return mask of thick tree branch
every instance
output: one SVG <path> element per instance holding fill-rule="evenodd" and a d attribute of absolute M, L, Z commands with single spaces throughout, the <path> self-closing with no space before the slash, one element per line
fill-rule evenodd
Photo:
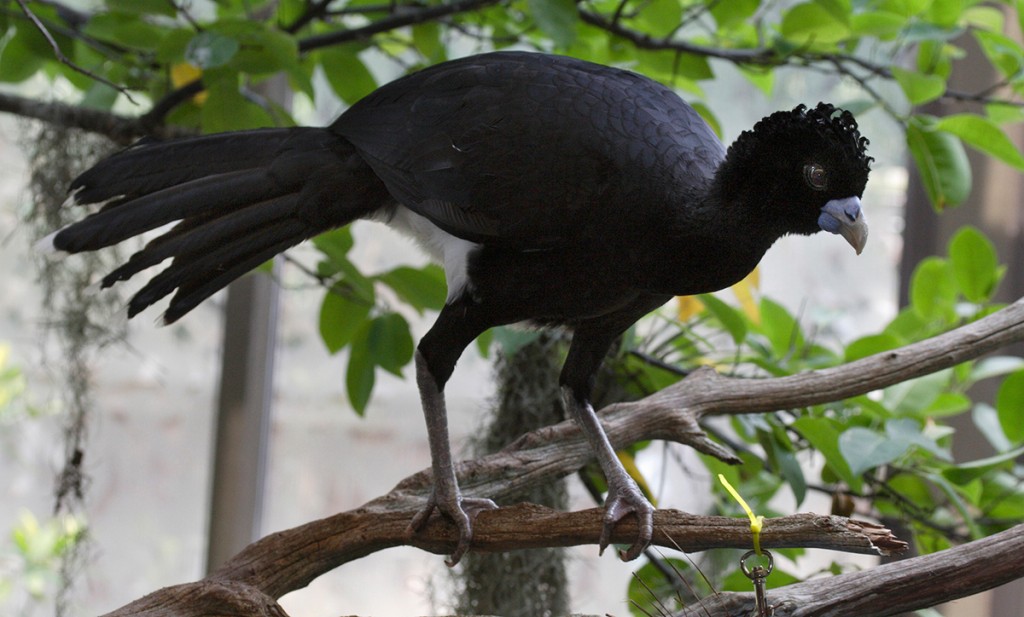
<path fill-rule="evenodd" d="M 645 439 L 668 439 L 701 447 L 711 443 L 696 424 L 703 415 L 749 413 L 817 404 L 858 395 L 974 359 L 997 348 L 1024 339 L 1024 299 L 992 315 L 932 339 L 830 369 L 781 378 L 755 380 L 724 377 L 705 370 L 640 401 L 609 406 L 600 412 L 611 441 L 619 446 Z M 454 548 L 456 534 L 450 522 L 435 516 L 421 533 L 409 534 L 408 522 L 429 491 L 430 475 L 426 469 L 402 481 L 392 492 L 356 510 L 273 534 L 247 547 L 205 581 L 164 589 L 111 613 L 109 617 L 225 614 L 236 599 L 249 615 L 283 615 L 274 599 L 343 564 L 391 546 L 408 545 L 443 554 Z M 1020 576 L 1023 571 L 1022 526 L 1007 532 L 949 551 L 872 570 L 789 586 L 769 596 L 786 611 L 781 615 L 864 615 L 866 598 L 872 599 L 870 614 L 896 606 L 900 612 L 960 597 Z M 573 473 L 590 460 L 590 452 L 574 425 L 566 422 L 527 434 L 497 454 L 459 464 L 460 483 L 466 494 L 502 499 L 520 487 Z M 523 503 L 479 515 L 472 550 L 492 551 L 541 546 L 563 546 L 596 543 L 602 525 L 598 508 L 567 514 Z M 855 552 L 883 553 L 899 551 L 903 544 L 882 527 L 837 517 L 798 515 L 768 521 L 761 541 L 765 547 L 803 546 Z M 656 511 L 654 544 L 692 551 L 728 547 L 749 548 L 749 529 L 745 520 L 695 516 L 668 509 Z M 708 600 L 693 616 L 750 614 L 749 595 L 723 594 Z M 635 536 L 634 522 L 629 518 L 615 528 L 613 542 L 627 542 Z"/>
<path fill-rule="evenodd" d="M 944 603 L 988 590 L 1024 576 L 1024 525 L 1019 525 L 1003 532 L 944 551 L 874 567 L 867 570 L 802 582 L 768 592 L 767 599 L 775 608 L 774 617 L 812 617 L 826 615 L 833 617 L 884 617 Z M 680 613 L 678 617 L 739 616 L 751 615 L 754 608 L 752 594 L 726 593 L 710 597 Z"/>

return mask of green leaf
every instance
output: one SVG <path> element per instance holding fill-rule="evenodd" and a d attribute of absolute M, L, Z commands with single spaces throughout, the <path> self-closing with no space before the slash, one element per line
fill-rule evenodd
<path fill-rule="evenodd" d="M 442 37 L 442 30 L 440 26 L 437 22 L 427 22 L 412 26 L 412 34 L 413 44 L 423 57 L 430 63 L 436 63 L 447 59 L 447 50 Z"/>
<path fill-rule="evenodd" d="M 1016 356 L 989 356 L 973 364 L 966 380 L 968 384 L 972 384 L 982 380 L 1005 375 L 1024 369 L 1024 358 Z"/>
<path fill-rule="evenodd" d="M 327 80 L 334 92 L 344 101 L 349 104 L 354 103 L 377 88 L 377 82 L 357 54 L 364 48 L 359 43 L 326 47 L 318 52 L 322 69 Z"/>
<path fill-rule="evenodd" d="M 885 433 L 890 440 L 907 448 L 917 446 L 943 461 L 952 461 L 952 456 L 946 449 L 938 445 L 934 438 L 926 434 L 920 421 L 909 418 L 894 418 L 887 421 L 885 427 Z"/>
<path fill-rule="evenodd" d="M 769 339 L 775 354 L 779 357 L 785 356 L 795 350 L 801 349 L 804 344 L 803 333 L 796 319 L 781 305 L 767 298 L 762 298 L 760 305 L 761 317 L 760 331 Z"/>
<path fill-rule="evenodd" d="M 344 293 L 328 291 L 325 295 L 321 305 L 319 317 L 319 330 L 322 339 L 330 354 L 335 354 L 348 344 L 358 330 L 364 323 L 371 309 L 371 305 L 348 297 Z"/>
<path fill-rule="evenodd" d="M 932 0 L 881 0 L 874 8 L 881 10 L 893 12 L 900 14 L 906 17 L 916 16 L 928 8 Z"/>
<path fill-rule="evenodd" d="M 781 32 L 786 39 L 799 45 L 814 44 L 827 44 L 836 43 L 843 40 L 851 35 L 850 26 L 847 20 L 847 13 L 837 3 L 824 0 L 819 0 L 795 5 L 783 17 L 781 25 Z"/>
<path fill-rule="evenodd" d="M 155 52 L 168 30 L 143 20 L 139 19 L 137 15 L 115 12 L 93 14 L 84 28 L 84 33 L 97 39 L 129 48 Z"/>
<path fill-rule="evenodd" d="M 214 32 L 206 31 L 197 34 L 189 41 L 184 50 L 184 59 L 195 66 L 205 69 L 219 67 L 228 63 L 238 52 L 240 45 L 237 40 Z"/>
<path fill-rule="evenodd" d="M 1004 32 L 1005 21 L 1003 12 L 995 7 L 985 6 L 975 6 L 964 10 L 962 14 L 963 20 L 966 24 L 974 27 L 993 32 Z"/>
<path fill-rule="evenodd" d="M 644 25 L 645 29 L 656 31 L 664 31 L 668 28 L 674 27 L 675 24 L 679 24 L 682 17 L 683 9 L 680 0 L 650 0 L 644 4 L 642 10 L 638 11 L 638 22 Z"/>
<path fill-rule="evenodd" d="M 368 341 L 373 321 L 365 321 L 351 340 L 348 363 L 346 373 L 346 385 L 349 401 L 358 415 L 363 416 L 375 383 L 375 365 Z"/>
<path fill-rule="evenodd" d="M 940 119 L 935 126 L 936 129 L 954 134 L 977 150 L 994 157 L 1014 167 L 1019 170 L 1024 171 L 1024 157 L 1018 149 L 997 124 L 987 118 L 974 114 L 964 113 L 947 116 Z"/>
<path fill-rule="evenodd" d="M 942 475 L 952 482 L 961 485 L 966 484 L 980 477 L 1001 466 L 1009 466 L 1018 458 L 1024 455 L 1024 445 L 1015 449 L 990 457 L 956 465 L 943 470 Z"/>
<path fill-rule="evenodd" d="M 572 45 L 577 35 L 578 21 L 578 15 L 575 2 L 571 0 L 526 0 L 530 12 L 541 31 L 550 37 L 559 48 L 567 48 Z"/>
<path fill-rule="evenodd" d="M 1001 385 L 998 391 L 996 399 L 996 409 L 1004 433 L 1011 442 L 1019 442 L 1024 440 L 1024 371 L 1019 371 L 1008 376 Z"/>
<path fill-rule="evenodd" d="M 803 472 L 794 452 L 786 448 L 776 439 L 772 439 L 771 444 L 773 456 L 778 472 L 792 491 L 796 502 L 796 507 L 800 506 L 806 497 L 807 485 Z"/>
<path fill-rule="evenodd" d="M 911 104 L 918 105 L 929 102 L 938 98 L 946 91 L 946 81 L 943 77 L 936 75 L 927 75 L 894 66 L 890 68 L 893 75 Z"/>
<path fill-rule="evenodd" d="M 900 34 L 908 22 L 904 17 L 895 13 L 884 11 L 869 11 L 855 14 L 850 17 L 850 25 L 854 34 L 866 36 L 873 36 L 883 40 L 890 40 Z"/>
<path fill-rule="evenodd" d="M 895 415 L 904 415 L 924 418 L 928 416 L 927 411 L 936 401 L 941 393 L 949 386 L 952 375 L 952 369 L 947 369 L 899 383 L 884 389 L 882 400 L 883 404 Z"/>
<path fill-rule="evenodd" d="M 1001 278 L 1003 271 L 999 266 L 994 246 L 984 234 L 974 227 L 966 226 L 959 230 L 951 240 L 949 246 L 949 253 L 954 276 L 961 292 L 967 300 L 977 303 L 983 303 L 990 300 Z"/>
<path fill-rule="evenodd" d="M 43 36 L 26 21 L 14 27 L 14 34 L 0 49 L 0 81 L 14 83 L 23 81 L 33 76 L 53 57 L 52 52 Z"/>
<path fill-rule="evenodd" d="M 1011 78 L 1017 77 L 1024 66 L 1024 51 L 1019 43 L 1000 33 L 975 29 L 973 33 L 983 52 L 991 63 L 1004 77 Z"/>
<path fill-rule="evenodd" d="M 177 11 L 173 2 L 168 2 L 165 0 L 105 0 L 106 7 L 112 12 L 118 12 L 128 14 L 134 14 L 140 16 L 149 14 L 166 16 L 167 17 L 176 17 Z"/>
<path fill-rule="evenodd" d="M 375 318 L 371 322 L 366 336 L 367 346 L 373 363 L 398 376 L 402 376 L 402 368 L 412 360 L 414 349 L 414 344 L 409 326 L 406 320 L 397 313 L 388 313 Z"/>
<path fill-rule="evenodd" d="M 839 431 L 830 419 L 803 416 L 793 422 L 793 427 L 825 458 L 825 462 L 839 478 L 854 490 L 859 491 L 862 483 L 861 477 L 853 474 L 849 464 L 839 448 Z"/>
<path fill-rule="evenodd" d="M 931 418 L 957 415 L 966 411 L 971 408 L 972 400 L 967 396 L 957 392 L 941 392 L 930 405 L 923 409 L 921 415 Z"/>
<path fill-rule="evenodd" d="M 681 53 L 676 56 L 674 72 L 675 79 L 681 77 L 695 81 L 714 79 L 714 73 L 708 60 L 707 57 L 695 54 Z"/>
<path fill-rule="evenodd" d="M 918 315 L 927 320 L 941 319 L 945 321 L 951 321 L 955 315 L 954 307 L 957 296 L 957 290 L 950 263 L 946 260 L 936 257 L 927 257 L 919 263 L 912 274 L 910 291 L 911 307 Z"/>
<path fill-rule="evenodd" d="M 207 73 L 204 80 L 209 96 L 200 109 L 200 121 L 203 132 L 210 133 L 249 129 L 273 125 L 274 121 L 266 111 L 243 96 L 239 90 L 238 75 L 230 71 L 223 73 L 224 69 L 216 69 L 217 73 L 216 78 L 213 71 Z"/>
<path fill-rule="evenodd" d="M 522 347 L 536 340 L 542 335 L 538 330 L 526 330 L 512 326 L 499 326 L 491 329 L 493 341 L 501 347 L 503 353 L 510 356 L 515 354 Z"/>
<path fill-rule="evenodd" d="M 337 262 L 348 262 L 348 253 L 354 245 L 354 240 L 349 227 L 342 227 L 316 236 L 313 240 L 314 246 L 322 252 L 329 260 Z"/>
<path fill-rule="evenodd" d="M 933 130 L 934 120 L 917 116 L 908 124 L 906 134 L 907 144 L 922 180 L 925 189 L 934 208 L 939 210 L 962 203 L 970 193 L 972 180 L 970 166 L 961 141 L 955 136 L 947 132 Z"/>
<path fill-rule="evenodd" d="M 260 22 L 247 20 L 222 20 L 210 25 L 206 32 L 218 34 L 235 40 L 239 46 L 238 52 L 232 57 L 228 65 L 238 71 L 255 75 L 268 74 L 292 68 L 298 63 L 298 45 L 295 38 Z"/>
<path fill-rule="evenodd" d="M 743 23 L 756 12 L 760 5 L 759 0 L 731 0 L 726 2 L 716 2 L 710 3 L 710 11 L 717 24 L 720 29 L 727 29 Z"/>
<path fill-rule="evenodd" d="M 985 105 L 985 114 L 989 119 L 998 124 L 1007 124 L 1024 122 L 1024 107 L 1016 105 L 1004 103 L 990 103 Z"/>
<path fill-rule="evenodd" d="M 437 310 L 443 307 L 446 299 L 446 288 L 444 270 L 436 265 L 432 264 L 420 269 L 404 266 L 374 277 L 390 287 L 406 302 L 422 314 L 423 309 L 433 309 Z"/>
<path fill-rule="evenodd" d="M 711 294 L 704 294 L 699 297 L 705 308 L 713 317 L 717 319 L 726 330 L 732 337 L 734 342 L 738 345 L 744 341 L 747 335 L 747 323 L 741 312 Z"/>
<path fill-rule="evenodd" d="M 986 403 L 979 403 L 974 406 L 974 409 L 971 413 L 971 418 L 974 422 L 974 425 L 996 452 L 1004 452 L 1010 449 L 1013 444 L 1007 437 L 1006 433 L 1002 432 L 1002 425 L 999 421 L 999 414 L 994 407 Z"/>
<path fill-rule="evenodd" d="M 851 473 L 858 476 L 868 470 L 890 463 L 904 454 L 911 444 L 901 440 L 897 440 L 863 427 L 853 427 L 843 432 L 839 437 L 838 443 L 840 451 L 850 466 Z"/>

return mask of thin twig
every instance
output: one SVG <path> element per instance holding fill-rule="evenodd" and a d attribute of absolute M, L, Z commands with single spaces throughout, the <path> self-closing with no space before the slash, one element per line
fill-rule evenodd
<path fill-rule="evenodd" d="M 116 90 L 125 96 L 128 100 L 134 104 L 138 104 L 125 87 L 118 85 L 95 73 L 85 68 L 80 66 L 71 60 L 64 54 L 55 40 L 45 25 L 29 8 L 24 0 L 16 0 L 25 15 L 34 25 L 48 42 L 52 49 L 57 60 L 75 71 L 83 74 Z"/>

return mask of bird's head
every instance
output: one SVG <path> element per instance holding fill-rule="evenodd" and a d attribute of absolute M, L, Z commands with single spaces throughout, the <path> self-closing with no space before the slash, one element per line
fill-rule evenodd
<path fill-rule="evenodd" d="M 790 111 L 776 112 L 758 122 L 752 130 L 744 132 L 731 147 L 718 179 L 725 199 L 754 208 L 761 224 L 779 235 L 792 234 L 808 235 L 822 230 L 842 235 L 859 254 L 865 245 L 868 232 L 860 202 L 869 175 L 871 158 L 866 155 L 867 139 L 861 135 L 853 115 L 824 102 L 811 109 L 801 105 Z"/>

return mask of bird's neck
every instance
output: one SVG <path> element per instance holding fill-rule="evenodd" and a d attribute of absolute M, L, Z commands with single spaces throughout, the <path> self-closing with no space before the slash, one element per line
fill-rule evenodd
<path fill-rule="evenodd" d="M 677 220 L 666 222 L 672 232 L 661 237 L 669 239 L 658 246 L 647 246 L 648 255 L 639 271 L 644 272 L 645 283 L 651 291 L 676 295 L 690 295 L 715 291 L 725 288 L 741 280 L 754 269 L 778 235 L 766 232 L 763 222 L 757 222 L 759 205 L 734 201 L 724 201 L 721 193 L 712 186 L 696 207 L 675 209 Z"/>

